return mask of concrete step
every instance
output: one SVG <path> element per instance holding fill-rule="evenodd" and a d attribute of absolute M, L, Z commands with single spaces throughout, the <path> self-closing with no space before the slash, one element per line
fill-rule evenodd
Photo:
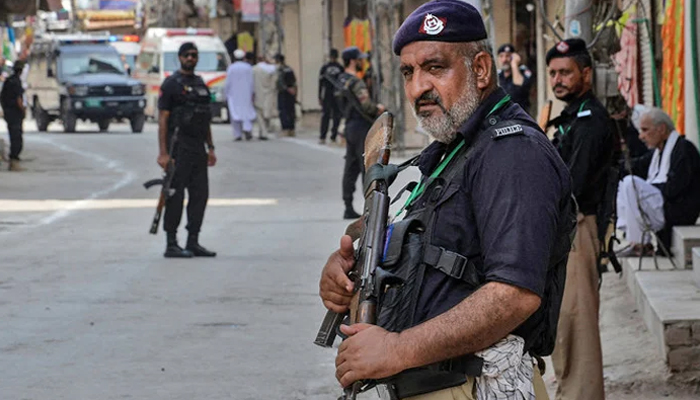
<path fill-rule="evenodd" d="M 673 228 L 672 247 L 672 252 L 679 268 L 692 268 L 692 247 L 700 247 L 700 226 L 696 225 L 697 226 L 677 226 Z"/>
<path fill-rule="evenodd" d="M 692 256 L 693 272 L 696 286 L 700 289 L 700 247 L 696 247 L 692 249 Z"/>
<path fill-rule="evenodd" d="M 637 270 L 638 258 L 630 258 L 623 261 L 624 274 L 629 288 L 634 297 L 640 312 L 648 329 L 656 337 L 660 353 L 671 371 L 689 373 L 700 377 L 700 288 L 694 284 L 692 270 L 674 270 L 668 259 L 659 258 L 659 271 L 654 268 L 653 258 L 644 258 L 641 271 Z"/>

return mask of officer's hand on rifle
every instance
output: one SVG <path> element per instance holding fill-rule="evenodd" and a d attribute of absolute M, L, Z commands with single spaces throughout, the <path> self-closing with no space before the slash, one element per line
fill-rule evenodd
<path fill-rule="evenodd" d="M 343 313 L 348 310 L 353 294 L 353 283 L 346 274 L 352 269 L 355 261 L 352 240 L 350 236 L 345 235 L 341 238 L 340 245 L 340 249 L 331 255 L 323 269 L 319 286 L 320 288 L 320 295 L 326 308 L 337 313 Z"/>
<path fill-rule="evenodd" d="M 157 159 L 157 163 L 165 170 L 170 160 L 170 156 L 167 154 L 160 154 Z"/>
<path fill-rule="evenodd" d="M 336 377 L 342 386 L 346 387 L 356 381 L 366 379 L 379 379 L 391 376 L 405 370 L 405 354 L 400 354 L 399 345 L 399 333 L 390 332 L 378 326 L 360 323 L 348 326 L 344 324 L 340 326 L 341 331 L 350 337 L 343 341 L 339 347 L 336 359 Z"/>
<path fill-rule="evenodd" d="M 209 149 L 208 154 L 208 166 L 212 167 L 216 165 L 217 159 L 217 158 L 214 152 L 214 149 Z"/>
<path fill-rule="evenodd" d="M 386 107 L 382 104 L 377 104 L 378 112 L 379 115 L 386 111 Z"/>

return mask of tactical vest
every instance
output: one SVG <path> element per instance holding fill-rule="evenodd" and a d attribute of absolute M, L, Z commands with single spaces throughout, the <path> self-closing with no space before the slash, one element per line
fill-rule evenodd
<path fill-rule="evenodd" d="M 209 125 L 211 120 L 211 109 L 210 107 L 211 99 L 209 91 L 205 83 L 200 79 L 193 80 L 189 85 L 184 81 L 184 77 L 179 74 L 175 77 L 177 83 L 182 87 L 182 94 L 184 97 L 184 102 L 176 106 L 171 113 L 172 128 L 179 127 L 180 135 L 187 136 L 204 140 L 205 127 Z"/>
<path fill-rule="evenodd" d="M 426 189 L 408 210 L 405 218 L 389 227 L 382 269 L 400 278 L 403 284 L 386 288 L 379 300 L 377 325 L 393 332 L 400 332 L 417 325 L 416 314 L 420 289 L 427 269 L 434 268 L 454 279 L 461 280 L 475 291 L 486 283 L 482 256 L 467 257 L 451 249 L 435 246 L 433 240 L 438 206 L 456 191 L 447 189 L 460 186 L 464 179 L 465 165 L 471 154 L 491 140 L 500 140 L 499 132 L 507 132 L 508 128 L 516 124 L 535 126 L 534 122 L 523 120 L 498 122 L 497 118 L 490 118 L 493 126 L 479 134 L 471 145 L 462 148 L 438 177 L 426 182 Z M 529 327 L 527 337 L 523 338 L 529 346 L 524 350 L 539 356 L 549 355 L 553 350 L 566 273 L 566 265 L 576 225 L 576 203 L 571 197 L 563 200 L 559 206 L 561 216 L 551 254 L 544 293 L 540 307 L 524 324 Z M 428 366 L 406 371 L 384 381 L 402 398 L 413 396 L 459 385 L 466 381 L 466 376 L 480 376 L 484 361 L 473 355 L 467 355 Z"/>

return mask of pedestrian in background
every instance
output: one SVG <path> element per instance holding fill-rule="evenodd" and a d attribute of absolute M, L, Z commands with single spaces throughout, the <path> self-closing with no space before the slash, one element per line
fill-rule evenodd
<path fill-rule="evenodd" d="M 278 96 L 278 107 L 283 136 L 295 136 L 295 107 L 297 91 L 297 81 L 293 70 L 285 64 L 285 57 L 281 54 L 276 54 L 275 59 L 278 70 L 277 84 Z"/>
<path fill-rule="evenodd" d="M 254 98 L 254 90 L 253 69 L 251 65 L 254 59 L 248 59 L 245 51 L 238 49 L 234 51 L 234 57 L 235 61 L 228 67 L 224 91 L 228 103 L 230 119 L 233 131 L 234 141 L 241 141 L 244 134 L 247 141 L 252 139 L 252 135 L 253 123 L 256 118 L 256 112 L 253 104 Z M 260 140 L 266 140 L 265 136 L 260 135 Z"/>
<path fill-rule="evenodd" d="M 357 179 L 360 174 L 364 175 L 364 144 L 366 136 L 374 120 L 385 110 L 385 106 L 373 102 L 364 81 L 357 77 L 357 73 L 362 70 L 362 62 L 367 56 L 354 45 L 343 50 L 342 55 L 345 71 L 339 75 L 339 85 L 348 91 L 344 98 L 352 97 L 348 104 L 343 106 L 347 111 L 345 126 L 346 152 L 342 183 L 342 196 L 345 206 L 344 219 L 353 219 L 361 217 L 353 208 L 353 197 Z"/>
<path fill-rule="evenodd" d="M 525 65 L 521 65 L 521 57 L 515 50 L 514 46 L 510 44 L 505 44 L 499 47 L 497 56 L 499 66 L 498 77 L 499 85 L 510 95 L 512 99 L 522 107 L 526 112 L 530 113 L 530 90 L 533 80 L 532 72 Z"/>
<path fill-rule="evenodd" d="M 20 171 L 24 169 L 20 166 L 20 156 L 23 146 L 23 122 L 26 111 L 24 101 L 24 90 L 21 79 L 21 75 L 24 68 L 24 62 L 17 60 L 13 66 L 13 73 L 9 78 L 5 80 L 0 93 L 0 103 L 2 107 L 4 118 L 7 124 L 10 143 L 10 157 L 9 171 Z"/>
<path fill-rule="evenodd" d="M 334 84 L 338 82 L 338 77 L 344 70 L 343 66 L 338 62 L 338 49 L 331 49 L 329 55 L 329 62 L 322 66 L 319 75 L 319 103 L 322 109 L 319 144 L 325 144 L 330 121 L 333 121 L 330 140 L 335 143 L 338 134 L 338 130 L 342 116 L 340 109 L 335 98 L 336 88 Z"/>
<path fill-rule="evenodd" d="M 271 124 L 270 126 L 271 119 L 278 116 L 277 103 L 276 78 L 276 67 L 267 61 L 265 57 L 259 57 L 258 62 L 253 68 L 254 90 L 254 104 L 258 123 L 260 131 L 259 135 L 262 140 L 270 132 Z"/>

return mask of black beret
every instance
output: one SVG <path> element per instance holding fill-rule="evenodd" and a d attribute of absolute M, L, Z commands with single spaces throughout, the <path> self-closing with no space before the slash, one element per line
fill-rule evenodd
<path fill-rule="evenodd" d="M 346 48 L 342 51 L 342 59 L 345 61 L 356 59 L 362 59 L 367 58 L 367 54 L 364 53 L 360 51 L 358 47 L 355 46 L 351 46 Z"/>
<path fill-rule="evenodd" d="M 195 50 L 196 51 L 198 50 L 195 44 L 191 42 L 184 42 L 180 47 L 178 51 L 178 56 L 181 56 L 187 52 L 191 50 Z"/>
<path fill-rule="evenodd" d="M 546 64 L 548 65 L 552 59 L 557 58 L 571 57 L 582 54 L 590 55 L 588 52 L 585 41 L 581 39 L 577 38 L 570 38 L 572 39 L 567 39 L 558 43 L 547 52 L 546 57 Z"/>
<path fill-rule="evenodd" d="M 511 53 L 515 52 L 515 50 L 514 45 L 506 43 L 508 44 L 504 44 L 499 47 L 497 53 L 498 54 L 505 52 L 509 52 Z"/>
<path fill-rule="evenodd" d="M 402 48 L 408 44 L 418 41 L 463 42 L 471 42 L 486 39 L 487 34 L 482 17 L 478 10 L 469 4 L 461 0 L 434 0 L 420 6 L 408 16 L 396 33 L 393 40 L 393 50 L 396 55 L 400 55 Z"/>

